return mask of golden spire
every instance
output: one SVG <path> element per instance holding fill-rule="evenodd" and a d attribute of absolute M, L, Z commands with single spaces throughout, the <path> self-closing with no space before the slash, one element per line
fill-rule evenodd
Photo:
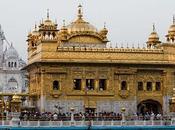
<path fill-rule="evenodd" d="M 49 19 L 49 9 L 47 9 L 47 19 Z"/>
<path fill-rule="evenodd" d="M 37 31 L 37 26 L 35 21 L 35 31 Z"/>
<path fill-rule="evenodd" d="M 153 32 L 155 32 L 155 23 L 153 23 Z"/>
<path fill-rule="evenodd" d="M 63 27 L 65 27 L 65 20 L 63 20 Z"/>
<path fill-rule="evenodd" d="M 57 19 L 55 19 L 55 24 L 57 24 Z"/>
<path fill-rule="evenodd" d="M 83 16 L 82 11 L 82 6 L 83 5 L 79 4 L 78 9 L 78 17 L 80 20 Z"/>
<path fill-rule="evenodd" d="M 106 29 L 106 22 L 104 22 L 104 29 Z"/>

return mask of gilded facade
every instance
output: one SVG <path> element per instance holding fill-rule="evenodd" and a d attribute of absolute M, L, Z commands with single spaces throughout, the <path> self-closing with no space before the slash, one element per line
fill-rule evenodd
<path fill-rule="evenodd" d="M 74 107 L 76 112 L 93 111 L 97 112 L 104 111 L 113 111 L 120 114 L 121 108 L 126 107 L 126 114 L 142 113 L 147 112 L 162 113 L 166 114 L 169 113 L 169 100 L 173 95 L 173 88 L 175 84 L 175 19 L 166 36 L 166 42 L 161 42 L 153 24 L 153 29 L 146 43 L 147 47 L 143 48 L 107 48 L 106 45 L 108 41 L 107 37 L 108 31 L 105 26 L 99 31 L 92 25 L 88 22 L 84 20 L 81 5 L 78 5 L 77 19 L 68 25 L 67 26 L 63 20 L 63 25 L 59 30 L 56 23 L 49 19 L 49 13 L 47 13 L 47 17 L 45 21 L 41 22 L 39 26 L 35 26 L 34 30 L 28 35 L 28 64 L 26 67 L 29 73 L 29 83 L 30 105 L 37 107 L 41 112 L 48 111 L 55 111 L 58 106 L 60 111 L 65 112 L 69 112 L 71 107 Z"/>

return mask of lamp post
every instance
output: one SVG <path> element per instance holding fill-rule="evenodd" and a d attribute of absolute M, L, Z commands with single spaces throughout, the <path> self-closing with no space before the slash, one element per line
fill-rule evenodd
<path fill-rule="evenodd" d="M 125 114 L 126 108 L 122 107 L 121 109 L 122 119 L 122 125 L 126 124 L 125 123 Z"/>
<path fill-rule="evenodd" d="M 3 121 L 4 119 L 8 120 L 8 113 L 10 105 L 9 101 L 4 102 L 4 100 L 2 100 L 2 117 Z M 5 113 L 5 117 L 4 115 Z"/>
<path fill-rule="evenodd" d="M 11 105 L 12 119 L 12 124 L 14 125 L 18 125 L 20 121 L 19 116 L 20 116 L 21 108 L 21 97 L 15 94 L 12 98 Z"/>
<path fill-rule="evenodd" d="M 72 107 L 70 108 L 71 114 L 71 125 L 74 125 L 74 110 L 76 110 Z"/>

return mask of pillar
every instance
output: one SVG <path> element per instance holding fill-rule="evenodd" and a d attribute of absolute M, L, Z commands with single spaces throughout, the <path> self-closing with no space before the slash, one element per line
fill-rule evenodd
<path fill-rule="evenodd" d="M 41 91 L 40 96 L 41 94 L 40 99 L 40 112 L 43 112 L 41 113 L 45 112 L 44 105 L 44 74 L 45 73 L 41 72 L 41 84 L 40 88 L 41 86 L 40 90 L 41 88 L 40 93 Z"/>
<path fill-rule="evenodd" d="M 147 91 L 146 85 L 148 84 L 145 82 L 143 82 L 143 90 L 146 91 Z"/>
<path fill-rule="evenodd" d="M 95 79 L 95 90 L 99 90 L 99 80 Z"/>
<path fill-rule="evenodd" d="M 82 90 L 85 91 L 86 91 L 86 80 L 84 79 L 82 79 L 81 86 L 82 86 Z"/>
<path fill-rule="evenodd" d="M 156 89 L 156 83 L 154 82 L 152 82 L 152 91 L 155 91 Z"/>

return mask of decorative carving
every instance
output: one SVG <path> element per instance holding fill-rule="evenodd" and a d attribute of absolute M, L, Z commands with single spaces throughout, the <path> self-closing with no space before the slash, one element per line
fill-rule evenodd
<path fill-rule="evenodd" d="M 120 97 L 126 99 L 128 97 L 130 92 L 128 91 L 130 90 L 119 90 L 119 93 Z"/>
<path fill-rule="evenodd" d="M 61 96 L 62 92 L 57 90 L 58 91 L 52 91 L 51 94 L 54 98 L 59 98 L 57 97 Z"/>

